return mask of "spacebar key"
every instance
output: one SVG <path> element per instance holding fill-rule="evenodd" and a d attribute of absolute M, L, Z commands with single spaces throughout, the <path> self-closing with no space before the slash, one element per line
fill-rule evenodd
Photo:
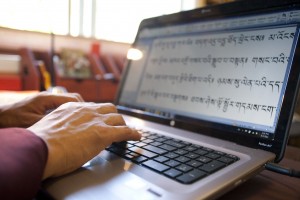
<path fill-rule="evenodd" d="M 142 165 L 143 165 L 156 171 L 161 172 L 162 172 L 170 168 L 169 166 L 168 168 L 168 166 L 152 160 L 148 160 L 148 161 L 142 163 Z"/>
<path fill-rule="evenodd" d="M 132 147 L 128 149 L 134 152 L 142 155 L 148 158 L 152 158 L 158 155 L 154 153 L 138 147 Z"/>

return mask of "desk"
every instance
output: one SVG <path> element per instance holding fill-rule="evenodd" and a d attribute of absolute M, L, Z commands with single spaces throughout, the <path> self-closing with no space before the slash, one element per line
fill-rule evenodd
<path fill-rule="evenodd" d="M 272 172 L 265 170 L 259 174 L 233 190 L 221 197 L 220 200 L 261 200 L 295 200 L 300 200 L 300 179 L 282 175 Z M 286 150 L 285 157 L 280 163 L 282 165 L 291 168 L 295 169 L 300 170 L 300 148 L 288 146 Z"/>

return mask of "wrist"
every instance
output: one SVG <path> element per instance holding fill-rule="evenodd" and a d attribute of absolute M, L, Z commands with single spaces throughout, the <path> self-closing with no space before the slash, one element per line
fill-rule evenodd
<path fill-rule="evenodd" d="M 73 171 L 79 167 L 74 167 L 72 161 L 68 160 L 68 156 L 66 156 L 65 148 L 73 148 L 71 147 L 66 147 L 63 141 L 59 140 L 55 138 L 45 138 L 42 136 L 41 138 L 43 139 L 47 146 L 48 150 L 48 156 L 43 176 L 43 180 L 48 179 L 46 178 L 57 177 L 66 174 Z"/>
<path fill-rule="evenodd" d="M 62 152 L 59 152 L 58 147 L 62 144 L 59 144 L 59 141 L 53 141 L 47 140 L 44 138 L 42 138 L 46 144 L 48 149 L 48 156 L 45 168 L 43 175 L 43 180 L 47 179 L 48 178 L 57 176 L 60 175 L 55 173 L 58 172 L 61 167 L 62 163 L 56 161 L 62 160 L 60 161 L 64 160 L 60 157 L 62 157 Z"/>

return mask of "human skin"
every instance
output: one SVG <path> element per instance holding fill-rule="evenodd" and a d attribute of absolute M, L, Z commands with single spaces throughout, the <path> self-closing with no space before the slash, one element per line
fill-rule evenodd
<path fill-rule="evenodd" d="M 138 140 L 142 137 L 137 131 L 126 126 L 125 122 L 122 116 L 117 113 L 117 109 L 113 104 L 109 103 L 100 104 L 83 102 L 70 102 L 62 105 L 44 117 L 39 121 L 30 127 L 28 129 L 44 140 L 48 149 L 48 157 L 43 177 L 43 179 L 59 176 L 71 172 L 75 170 L 97 155 L 113 142 L 119 142 L 129 140 Z"/>
<path fill-rule="evenodd" d="M 76 93 L 72 93 L 54 94 L 46 92 L 41 92 L 36 94 L 35 94 L 15 103 L 10 104 L 0 105 L 0 128 L 17 127 L 27 128 L 38 121 L 45 116 L 47 112 L 57 108 L 62 104 L 68 102 L 82 102 L 83 100 L 81 96 Z"/>

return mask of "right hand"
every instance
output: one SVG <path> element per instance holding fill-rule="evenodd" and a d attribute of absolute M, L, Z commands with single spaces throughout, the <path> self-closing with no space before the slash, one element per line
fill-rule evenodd
<path fill-rule="evenodd" d="M 43 139 L 47 145 L 48 149 L 48 158 L 43 178 L 58 176 L 71 172 L 78 168 L 98 154 L 113 142 L 119 142 L 129 140 L 138 140 L 142 137 L 137 131 L 127 127 L 124 120 L 120 114 L 117 114 L 117 110 L 115 106 L 109 103 L 103 104 L 80 102 L 71 102 L 62 105 L 52 112 L 30 127 L 28 129 Z"/>

